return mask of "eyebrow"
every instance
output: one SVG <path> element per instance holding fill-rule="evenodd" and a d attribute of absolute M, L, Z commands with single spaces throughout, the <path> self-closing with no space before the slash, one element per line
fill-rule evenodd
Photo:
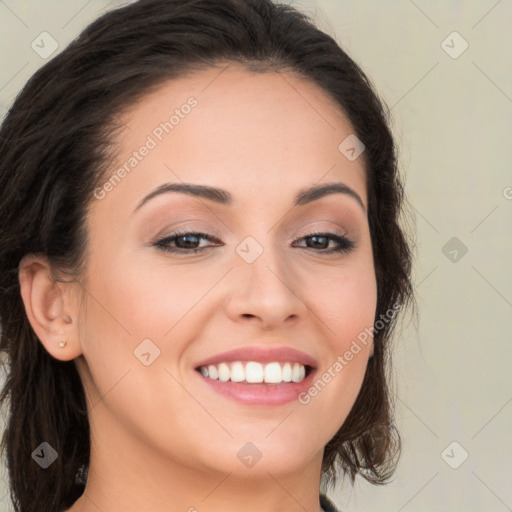
<path fill-rule="evenodd" d="M 224 205 L 231 205 L 233 202 L 233 197 L 228 191 L 218 188 L 204 185 L 185 183 L 168 183 L 160 186 L 144 197 L 135 208 L 134 212 L 141 208 L 145 204 L 152 199 L 160 195 L 172 192 L 182 193 L 209 200 Z M 299 206 L 307 204 L 331 194 L 339 193 L 344 194 L 356 200 L 366 214 L 366 209 L 360 196 L 354 190 L 343 183 L 337 182 L 314 186 L 299 190 L 294 200 L 293 206 Z"/>

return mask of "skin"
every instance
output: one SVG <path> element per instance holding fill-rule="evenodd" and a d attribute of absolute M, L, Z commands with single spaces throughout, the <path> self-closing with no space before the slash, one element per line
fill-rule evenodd
<path fill-rule="evenodd" d="M 213 68 L 168 82 L 130 107 L 121 117 L 128 127 L 117 138 L 118 157 L 110 172 L 121 166 L 163 120 L 193 96 L 199 104 L 120 182 L 102 199 L 93 199 L 86 222 L 89 235 L 86 268 L 78 280 L 69 284 L 52 279 L 46 259 L 36 256 L 25 257 L 20 272 L 22 295 L 30 322 L 47 351 L 58 360 L 74 360 L 86 390 L 92 441 L 90 474 L 84 495 L 70 508 L 70 512 L 159 511 L 321 511 L 318 498 L 323 448 L 344 422 L 356 398 L 372 348 L 371 341 L 306 406 L 295 401 L 279 406 L 256 406 L 237 403 L 212 391 L 193 368 L 201 359 L 242 346 L 293 347 L 316 358 L 319 378 L 366 328 L 373 325 L 377 293 L 368 222 L 364 158 L 349 161 L 337 147 L 354 130 L 345 115 L 319 87 L 291 73 L 253 73 L 232 63 L 223 73 Z M 184 182 L 220 187 L 233 194 L 232 206 L 174 192 L 158 195 L 134 212 L 141 199 L 163 184 Z M 221 246 L 200 238 L 204 252 L 172 254 L 152 245 L 178 227 L 211 234 L 222 241 Z M 303 206 L 291 206 L 299 189 L 329 182 L 342 182 L 360 195 L 364 208 L 349 194 L 333 193 Z M 325 254 L 338 243 L 322 239 L 317 249 L 306 236 L 314 230 L 344 234 L 357 245 L 351 252 Z M 250 235 L 264 250 L 252 264 L 247 263 L 234 249 Z M 133 353 L 143 339 L 151 339 L 161 354 L 147 367 Z M 257 446 L 263 456 L 253 467 L 245 467 L 236 454 L 248 441 Z"/>

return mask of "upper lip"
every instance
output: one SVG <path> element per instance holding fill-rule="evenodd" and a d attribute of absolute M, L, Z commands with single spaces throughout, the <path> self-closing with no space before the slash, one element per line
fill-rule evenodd
<path fill-rule="evenodd" d="M 253 347 L 245 347 L 236 349 L 218 354 L 198 362 L 195 366 L 196 369 L 202 366 L 215 365 L 223 362 L 246 361 L 252 361 L 264 363 L 273 362 L 297 362 L 305 366 L 310 366 L 316 369 L 316 362 L 314 358 L 305 353 L 290 347 L 275 347 L 271 348 Z"/>

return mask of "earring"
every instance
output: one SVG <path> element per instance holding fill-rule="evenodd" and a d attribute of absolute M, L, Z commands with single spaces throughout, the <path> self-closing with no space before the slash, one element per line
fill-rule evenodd
<path fill-rule="evenodd" d="M 67 342 L 65 341 L 61 341 L 59 344 L 60 347 L 65 347 Z"/>

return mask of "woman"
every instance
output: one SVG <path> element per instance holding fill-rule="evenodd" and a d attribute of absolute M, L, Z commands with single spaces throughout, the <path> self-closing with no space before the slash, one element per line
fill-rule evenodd
<path fill-rule="evenodd" d="M 398 312 L 411 298 L 409 245 L 397 221 L 403 204 L 394 146 L 382 105 L 364 74 L 331 37 L 318 30 L 306 16 L 288 6 L 264 0 L 141 0 L 100 17 L 63 51 L 34 74 L 16 100 L 1 128 L 0 199 L 0 296 L 1 346 L 9 364 L 2 402 L 8 402 L 10 415 L 3 440 L 9 471 L 12 498 L 17 511 L 255 511 L 336 510 L 324 494 L 337 476 L 362 477 L 377 485 L 385 482 L 394 470 L 401 444 L 393 429 L 387 378 L 389 341 Z"/>

